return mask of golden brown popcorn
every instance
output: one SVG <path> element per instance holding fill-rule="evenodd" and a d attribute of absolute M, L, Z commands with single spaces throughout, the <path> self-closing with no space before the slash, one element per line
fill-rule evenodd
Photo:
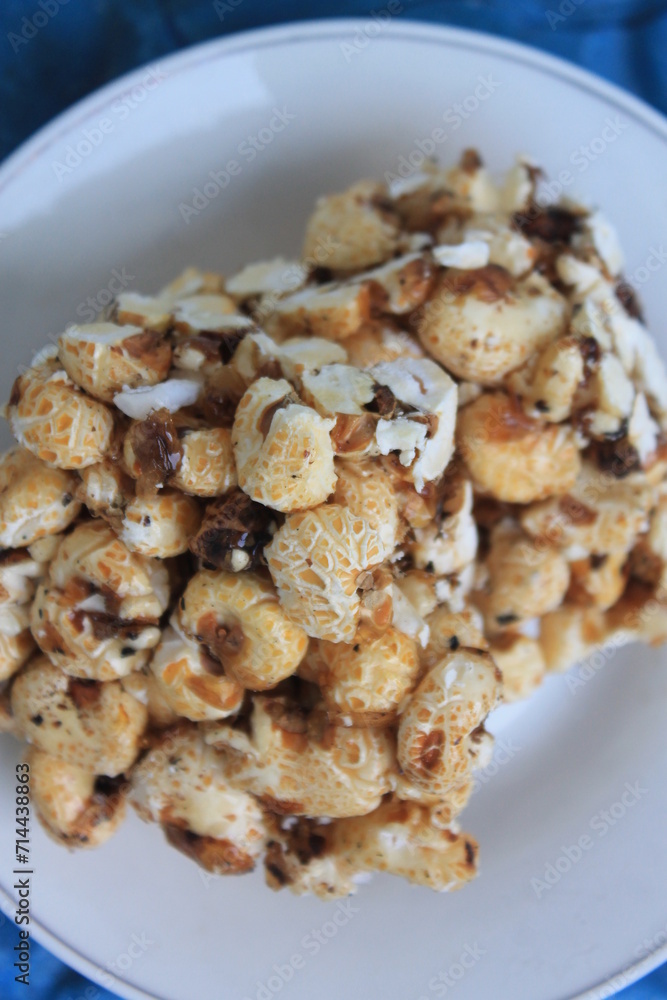
<path fill-rule="evenodd" d="M 619 478 L 611 471 L 600 470 L 591 463 L 585 462 L 576 480 L 561 496 L 530 505 L 520 515 L 522 527 L 540 544 L 564 548 L 575 547 L 581 555 L 594 554 L 604 555 L 613 552 L 628 552 L 635 538 L 648 527 L 648 516 L 653 503 L 653 492 L 643 477 L 630 476 Z M 619 471 L 624 475 L 623 465 L 619 463 Z"/>
<path fill-rule="evenodd" d="M 480 269 L 464 270 L 450 268 L 440 273 L 432 297 L 421 309 L 417 328 L 420 340 L 432 356 L 458 377 L 490 386 L 497 385 L 508 373 L 522 365 L 529 357 L 563 332 L 567 319 L 567 303 L 540 274 L 535 272 L 525 279 L 516 279 L 499 265 L 488 265 Z"/>
<path fill-rule="evenodd" d="M 329 433 L 333 427 L 333 421 L 324 419 L 312 408 L 303 404 L 287 381 L 260 378 L 251 385 L 239 403 L 235 417 L 232 438 L 239 485 L 254 500 L 280 511 L 289 511 L 318 506 L 332 493 L 335 485 L 334 456 Z"/>
<path fill-rule="evenodd" d="M 220 662 L 208 654 L 205 647 L 170 627 L 164 631 L 150 663 L 150 671 L 160 694 L 176 715 L 196 722 L 224 718 L 239 711 L 243 701 L 244 689 L 240 684 L 224 673 Z"/>
<path fill-rule="evenodd" d="M 228 783 L 225 776 L 223 762 L 212 748 L 206 745 L 196 727 L 184 725 L 165 731 L 132 772 L 130 800 L 143 820 L 160 823 L 169 842 L 205 869 L 218 875 L 244 873 L 253 869 L 264 847 L 265 827 L 261 808 L 254 798 Z"/>
<path fill-rule="evenodd" d="M 103 775 L 113 778 L 129 770 L 138 755 L 147 719 L 146 708 L 131 695 L 125 692 L 118 681 L 104 683 L 76 679 L 65 674 L 43 655 L 33 660 L 15 679 L 11 691 L 11 706 L 18 730 L 29 743 L 62 761 L 95 775 Z"/>
<path fill-rule="evenodd" d="M 516 632 L 506 632 L 495 637 L 490 644 L 490 652 L 503 677 L 503 700 L 507 703 L 528 697 L 542 682 L 546 669 L 544 657 L 538 640 Z"/>
<path fill-rule="evenodd" d="M 423 348 L 413 336 L 388 320 L 384 319 L 380 321 L 372 320 L 362 325 L 344 344 L 350 364 L 362 369 L 368 369 L 381 362 L 394 360 L 404 357 L 420 358 L 424 356 Z"/>
<path fill-rule="evenodd" d="M 135 497 L 129 500 L 122 513 L 122 519 L 118 529 L 119 538 L 131 551 L 147 556 L 165 559 L 176 556 L 187 551 L 190 539 L 197 533 L 201 522 L 202 510 L 195 499 L 177 490 L 166 489 L 154 496 Z"/>
<path fill-rule="evenodd" d="M 487 560 L 488 578 L 486 585 L 475 597 L 485 615 L 487 628 L 489 633 L 547 613 L 560 605 L 568 588 L 570 577 L 568 564 L 558 549 L 537 544 L 519 528 L 509 523 L 501 522 L 492 532 Z"/>
<path fill-rule="evenodd" d="M 237 485 L 237 478 L 232 445 L 232 434 L 230 428 L 204 428 L 184 430 L 180 436 L 182 454 L 178 467 L 169 480 L 171 486 L 195 496 L 212 497 L 227 493 Z"/>
<path fill-rule="evenodd" d="M 125 817 L 127 783 L 102 776 L 98 777 L 86 770 L 34 747 L 28 751 L 26 760 L 30 768 L 30 789 L 32 803 L 47 833 L 56 841 L 68 847 L 98 847 L 114 834 Z"/>
<path fill-rule="evenodd" d="M 213 669 L 225 674 L 244 687 L 259 691 L 272 687 L 295 672 L 307 649 L 307 635 L 287 615 L 281 606 L 271 581 L 262 575 L 249 573 L 238 574 L 219 571 L 200 570 L 190 581 L 178 605 L 177 620 L 181 629 L 203 646 L 213 660 Z"/>
<path fill-rule="evenodd" d="M 483 618 L 475 608 L 464 608 L 459 611 L 453 611 L 446 605 L 441 605 L 428 616 L 426 620 L 429 627 L 429 642 L 421 653 L 421 661 L 429 669 L 442 659 L 448 652 L 454 652 L 462 647 L 483 651 L 488 650 L 489 644 L 483 632 Z"/>
<path fill-rule="evenodd" d="M 574 432 L 567 426 L 545 425 L 529 417 L 507 395 L 485 393 L 462 410 L 459 415 L 457 433 L 459 447 L 476 487 L 501 501 L 525 503 L 568 492 L 575 484 L 581 463 Z"/>
<path fill-rule="evenodd" d="M 277 589 L 280 601 L 287 613 L 308 635 L 334 642 L 352 642 L 358 624 L 361 605 L 360 588 L 372 585 L 372 575 L 368 571 L 382 563 L 387 553 L 378 531 L 371 528 L 367 521 L 337 504 L 328 504 L 309 511 L 289 515 L 265 550 L 269 569 Z"/>
<path fill-rule="evenodd" d="M 77 483 L 76 476 L 64 470 L 47 466 L 27 450 L 16 447 L 0 457 L 0 545 L 7 547 L 27 546 L 45 536 L 61 532 L 75 520 L 81 508 L 80 503 L 74 499 Z"/>
<path fill-rule="evenodd" d="M 473 561 L 477 552 L 478 534 L 472 511 L 473 503 L 473 491 L 471 481 L 457 476 L 447 483 L 447 491 L 443 499 L 440 516 L 433 519 L 425 527 L 413 527 L 414 542 L 406 541 L 405 548 L 410 554 L 416 567 L 430 570 L 439 576 L 457 572 Z"/>
<path fill-rule="evenodd" d="M 394 766 L 393 741 L 385 730 L 332 725 L 321 710 L 316 709 L 309 714 L 278 697 L 256 696 L 253 702 L 249 733 L 222 723 L 207 724 L 206 741 L 223 753 L 223 773 L 230 783 L 257 796 L 268 809 L 278 814 L 339 817 L 361 815 L 375 809 L 390 786 L 390 775 Z"/>
<path fill-rule="evenodd" d="M 364 518 L 373 530 L 377 530 L 383 544 L 388 552 L 395 548 L 399 533 L 398 501 L 391 477 L 375 460 L 353 461 L 337 460 L 335 464 L 337 476 L 333 502 L 347 509 L 352 515 Z"/>
<path fill-rule="evenodd" d="M 629 569 L 627 553 L 621 551 L 589 556 L 572 560 L 570 564 L 570 583 L 566 597 L 569 602 L 597 606 L 604 610 L 615 604 L 621 596 L 626 586 Z"/>
<path fill-rule="evenodd" d="M 392 256 L 397 243 L 398 233 L 398 221 L 388 200 L 383 186 L 373 181 L 367 180 L 358 182 L 342 193 L 324 196 L 319 199 L 307 225 L 303 251 L 303 258 L 314 257 L 319 247 L 325 246 L 328 251 L 325 263 L 328 268 L 335 271 L 350 271 L 359 270 L 383 262 Z"/>
<path fill-rule="evenodd" d="M 14 436 L 21 445 L 43 462 L 62 469 L 80 469 L 101 461 L 110 444 L 113 427 L 113 414 L 104 404 L 86 395 L 75 385 L 49 352 L 42 358 L 36 359 L 32 367 L 16 379 L 7 408 L 7 414 Z"/>
<path fill-rule="evenodd" d="M 308 335 L 335 341 L 344 341 L 357 332 L 371 317 L 371 290 L 369 285 L 363 282 L 347 283 L 342 284 L 332 283 L 316 286 L 309 286 L 276 302 L 273 312 L 269 315 L 264 324 L 267 333 L 280 342 L 290 338 Z"/>
<path fill-rule="evenodd" d="M 354 880 L 354 871 L 343 852 L 335 853 L 331 846 L 331 837 L 335 823 L 302 817 L 290 817 L 282 825 L 278 816 L 269 820 L 270 836 L 264 861 L 267 886 L 276 891 L 286 887 L 295 895 L 311 894 L 323 900 L 338 899 L 355 893 L 357 887 Z"/>
<path fill-rule="evenodd" d="M 563 337 L 554 341 L 538 354 L 533 356 L 526 366 L 511 374 L 507 380 L 508 387 L 520 398 L 527 413 L 551 423 L 559 423 L 571 417 L 577 391 L 585 373 L 581 343 L 575 337 Z"/>
<path fill-rule="evenodd" d="M 124 388 L 159 383 L 167 377 L 171 364 L 172 348 L 163 332 L 132 325 L 119 325 L 107 322 L 70 326 L 58 339 L 59 358 L 68 375 L 81 388 L 93 396 L 106 402 L 113 402 L 114 396 Z"/>
<path fill-rule="evenodd" d="M 501 693 L 501 675 L 488 653 L 463 648 L 447 654 L 430 669 L 413 694 L 400 719 L 397 737 L 397 751 L 398 761 L 408 781 L 426 796 L 442 797 L 467 779 L 477 760 L 476 737 L 487 715 L 498 703 Z"/>
<path fill-rule="evenodd" d="M 83 503 L 91 514 L 96 517 L 103 517 L 108 520 L 115 521 L 120 517 L 125 506 L 133 494 L 133 486 L 128 476 L 119 463 L 108 458 L 103 461 L 89 466 L 81 470 L 75 494 L 77 500 Z"/>
<path fill-rule="evenodd" d="M 72 676 L 94 680 L 112 680 L 139 668 L 149 659 L 150 651 L 160 640 L 159 619 L 167 607 L 169 596 L 168 572 L 162 564 L 131 552 L 104 522 L 83 522 L 62 540 L 45 579 L 39 586 L 31 611 L 32 633 L 41 648 L 56 665 Z"/>
<path fill-rule="evenodd" d="M 460 888 L 476 876 L 477 842 L 471 837 L 454 829 L 441 828 L 433 824 L 430 809 L 421 805 L 393 799 L 388 799 L 369 815 L 338 820 L 332 827 L 331 842 L 334 854 L 344 857 L 353 870 L 384 872 L 406 878 L 410 882 L 442 892 Z"/>
<path fill-rule="evenodd" d="M 383 635 L 353 645 L 320 641 L 318 652 L 321 668 L 318 673 L 318 682 L 325 700 L 330 718 L 346 725 L 365 726 L 382 726 L 394 722 L 406 697 L 415 686 L 420 670 L 417 642 L 395 628 L 389 628 Z"/>

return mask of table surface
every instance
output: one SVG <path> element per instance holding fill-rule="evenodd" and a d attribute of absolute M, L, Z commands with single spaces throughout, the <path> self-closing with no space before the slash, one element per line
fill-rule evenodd
<path fill-rule="evenodd" d="M 137 66 L 194 43 L 254 27 L 316 17 L 351 16 L 366 17 L 383 6 L 381 0 L 372 5 L 366 0 L 231 0 L 88 0 L 2 0 L 0 19 L 0 160 L 49 119 L 105 82 Z M 536 46 L 576 63 L 629 90 L 667 115 L 667 0 L 515 0 L 511 3 L 491 0 L 402 0 L 399 16 L 482 30 Z M 114 995 L 86 981 L 40 947 L 34 945 L 29 1000 L 112 1000 Z M 18 928 L 0 913 L 0 996 L 5 1000 L 17 1000 L 27 995 L 25 987 L 14 982 L 12 964 Z M 667 965 L 617 995 L 624 1000 L 667 1000 Z M 48 22 L 34 32 L 30 23 L 36 11 L 48 13 Z"/>

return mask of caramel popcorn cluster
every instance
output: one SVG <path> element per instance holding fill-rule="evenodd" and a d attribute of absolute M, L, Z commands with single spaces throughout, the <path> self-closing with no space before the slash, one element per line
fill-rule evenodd
<path fill-rule="evenodd" d="M 388 185 L 367 180 L 320 199 L 307 225 L 302 262 L 277 258 L 226 276 L 189 269 L 153 297 L 124 292 L 95 324 L 72 325 L 17 378 L 4 411 L 18 444 L 0 462 L 0 727 L 28 741 L 34 803 L 48 833 L 68 846 L 96 846 L 116 831 L 129 800 L 143 819 L 160 824 L 169 842 L 214 874 L 247 872 L 263 860 L 269 886 L 329 898 L 347 894 L 377 870 L 441 891 L 459 887 L 476 874 L 477 844 L 457 820 L 494 748 L 484 720 L 500 702 L 528 697 L 549 671 L 563 671 L 607 642 L 660 641 L 667 636 L 667 376 L 623 272 L 617 237 L 601 213 L 570 202 L 545 205 L 538 196 L 540 170 L 522 158 L 498 184 L 470 149 L 451 170 L 436 166 Z"/>

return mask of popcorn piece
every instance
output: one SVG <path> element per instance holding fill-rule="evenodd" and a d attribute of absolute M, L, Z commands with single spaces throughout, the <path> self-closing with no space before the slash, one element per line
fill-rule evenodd
<path fill-rule="evenodd" d="M 475 732 L 499 700 L 501 676 L 489 654 L 466 649 L 446 654 L 426 675 L 415 691 L 400 719 L 397 737 L 397 753 L 399 763 L 408 780 L 425 794 L 440 797 L 463 782 L 469 775 L 476 757 Z"/>
<path fill-rule="evenodd" d="M 107 841 L 116 831 L 125 817 L 126 785 L 105 777 L 100 777 L 34 747 L 29 750 L 26 760 L 30 768 L 30 789 L 32 803 L 48 834 L 57 842 L 69 847 L 96 847 Z"/>
<path fill-rule="evenodd" d="M 546 665 L 539 643 L 536 639 L 517 633 L 505 633 L 494 638 L 490 647 L 491 654 L 503 677 L 503 701 L 509 703 L 528 697 L 542 682 L 546 669 Z"/>
<path fill-rule="evenodd" d="M 220 672 L 218 661 L 212 659 L 198 643 L 170 627 L 166 629 L 150 663 L 150 669 L 160 692 L 176 716 L 180 716 L 195 722 L 220 719 L 238 712 L 243 702 L 244 688 L 231 678 Z"/>
<path fill-rule="evenodd" d="M 170 478 L 170 485 L 191 495 L 207 497 L 217 496 L 227 493 L 237 485 L 237 480 L 232 443 L 231 431 L 227 428 L 202 428 L 185 431 L 181 438 L 182 456 L 177 470 Z"/>
<path fill-rule="evenodd" d="M 533 352 L 540 349 L 563 332 L 567 317 L 566 302 L 539 273 L 534 273 L 521 280 L 514 279 L 507 271 L 495 264 L 480 269 L 463 271 L 452 269 L 442 273 L 431 298 L 420 311 L 417 332 L 423 345 L 433 357 L 458 377 L 487 385 L 496 385 L 512 370 L 524 363 Z"/>
<path fill-rule="evenodd" d="M 333 502 L 347 509 L 354 517 L 363 517 L 372 529 L 376 530 L 386 551 L 390 552 L 395 548 L 399 532 L 398 500 L 389 475 L 377 462 L 369 461 L 362 462 L 336 460 L 337 479 Z"/>
<path fill-rule="evenodd" d="M 479 600 L 486 617 L 488 631 L 492 632 L 528 619 L 540 616 L 558 607 L 564 598 L 569 582 L 569 568 L 564 558 L 557 549 L 537 544 L 520 530 L 510 524 L 500 523 L 494 530 L 491 537 L 491 547 L 486 563 L 489 575 L 487 584 Z"/>
<path fill-rule="evenodd" d="M 434 269 L 429 259 L 420 253 L 417 252 L 394 258 L 380 267 L 363 273 L 358 280 L 371 283 L 375 309 L 387 313 L 398 315 L 410 312 L 424 302 L 431 289 Z M 433 252 L 439 263 L 443 263 L 438 257 L 436 248 Z"/>
<path fill-rule="evenodd" d="M 390 203 L 385 204 L 386 194 L 382 186 L 371 181 L 361 181 L 340 194 L 329 195 L 319 199 L 307 225 L 303 251 L 303 258 L 316 258 L 322 247 L 326 248 L 326 257 L 323 263 L 332 270 L 341 271 L 359 270 L 382 262 L 392 256 L 398 237 L 397 220 L 390 207 Z"/>
<path fill-rule="evenodd" d="M 479 217 L 464 229 L 463 239 L 472 243 L 483 242 L 488 246 L 488 256 L 484 264 L 495 264 L 505 269 L 514 277 L 522 277 L 532 269 L 537 259 L 537 251 L 527 238 L 505 223 L 497 216 L 488 215 Z"/>
<path fill-rule="evenodd" d="M 410 882 L 442 892 L 459 888 L 475 876 L 478 845 L 469 835 L 434 825 L 430 810 L 420 805 L 390 799 L 383 803 L 371 815 L 340 820 L 334 824 L 331 837 L 333 850 L 353 867 L 365 871 L 380 871 L 406 878 Z"/>
<path fill-rule="evenodd" d="M 333 450 L 329 436 L 334 421 L 324 419 L 312 408 L 302 404 L 287 381 L 261 378 L 251 385 L 239 404 L 234 422 L 232 440 L 240 487 L 254 500 L 281 511 L 288 511 L 316 506 L 324 501 L 334 489 L 336 477 L 333 461 Z"/>
<path fill-rule="evenodd" d="M 253 797 L 227 784 L 218 754 L 205 744 L 196 728 L 183 725 L 165 733 L 132 772 L 130 800 L 143 820 L 160 823 L 170 844 L 180 850 L 206 870 L 218 875 L 244 873 L 253 869 L 263 850 L 266 833 L 261 809 Z"/>
<path fill-rule="evenodd" d="M 109 446 L 113 429 L 113 418 L 109 409 L 102 403 L 83 394 L 54 362 L 48 360 L 29 369 L 15 381 L 7 408 L 7 414 L 15 437 L 21 445 L 47 464 L 63 469 L 79 469 L 100 461 Z"/>
<path fill-rule="evenodd" d="M 383 562 L 386 552 L 379 533 L 371 528 L 367 521 L 337 504 L 330 504 L 311 511 L 289 515 L 265 550 L 270 572 L 276 585 L 281 603 L 292 620 L 313 637 L 335 642 L 352 642 L 359 619 L 361 603 L 358 587 L 370 578 L 365 572 Z"/>
<path fill-rule="evenodd" d="M 169 587 L 166 567 L 131 553 L 106 524 L 98 522 L 83 522 L 64 538 L 50 567 L 47 579 L 39 585 L 32 609 L 32 631 L 37 642 L 53 663 L 72 676 L 92 680 L 113 680 L 141 667 L 160 638 L 158 622 L 168 603 Z"/>
<path fill-rule="evenodd" d="M 378 637 L 353 646 L 344 643 L 318 642 L 318 655 L 323 668 L 319 671 L 318 682 L 326 702 L 330 719 L 340 724 L 367 727 L 388 725 L 394 721 L 405 698 L 416 684 L 420 668 L 416 642 L 394 627 Z"/>
<path fill-rule="evenodd" d="M 289 261 L 279 256 L 269 261 L 249 264 L 225 281 L 225 291 L 238 302 L 264 295 L 279 296 L 298 290 L 305 282 L 307 275 L 305 267 L 297 261 Z"/>
<path fill-rule="evenodd" d="M 223 333 L 235 327 L 248 328 L 253 326 L 252 320 L 238 313 L 234 300 L 225 294 L 200 293 L 178 299 L 175 303 L 173 311 L 173 322 L 176 333 L 182 336 L 191 337 L 203 333 Z"/>
<path fill-rule="evenodd" d="M 112 402 L 123 387 L 151 386 L 166 379 L 171 363 L 171 347 L 164 334 L 154 329 L 147 330 L 139 326 L 100 322 L 91 324 L 69 326 L 58 340 L 59 357 L 70 378 L 79 386 L 93 396 L 106 402 Z"/>
<path fill-rule="evenodd" d="M 371 300 L 370 286 L 365 282 L 343 284 L 332 283 L 314 287 L 309 287 L 277 301 L 274 310 L 264 324 L 268 334 L 280 341 L 290 337 L 310 335 L 338 341 L 348 339 L 370 318 Z"/>
<path fill-rule="evenodd" d="M 146 709 L 115 681 L 104 683 L 81 681 L 68 676 L 42 656 L 33 660 L 15 679 L 11 691 L 11 705 L 18 729 L 24 738 L 41 750 L 68 764 L 92 774 L 113 778 L 129 770 L 138 755 L 147 717 Z"/>
<path fill-rule="evenodd" d="M 327 722 L 325 715 L 316 711 L 309 716 L 301 709 L 294 709 L 281 697 L 256 696 L 253 701 L 249 735 L 224 723 L 208 724 L 205 740 L 223 753 L 225 775 L 232 785 L 256 795 L 268 809 L 278 814 L 339 817 L 365 814 L 377 807 L 390 786 L 389 778 L 393 763 L 392 740 L 385 730 L 335 726 Z"/>
<path fill-rule="evenodd" d="M 146 330 L 161 333 L 166 333 L 171 325 L 172 319 L 170 304 L 166 299 L 159 297 L 152 297 L 139 294 L 135 292 L 123 292 L 117 296 L 111 312 L 111 318 L 114 323 L 141 327 Z"/>
<path fill-rule="evenodd" d="M 203 645 L 215 662 L 219 663 L 226 674 L 244 687 L 261 690 L 275 686 L 278 682 L 294 673 L 307 648 L 307 638 L 304 632 L 289 619 L 281 607 L 272 584 L 260 576 L 248 573 L 240 574 L 202 570 L 191 579 L 179 604 L 177 621 L 183 631 Z"/>
<path fill-rule="evenodd" d="M 560 423 L 571 416 L 577 390 L 584 377 L 584 362 L 580 342 L 574 338 L 566 337 L 552 342 L 529 363 L 530 372 L 521 369 L 508 377 L 507 384 L 517 395 L 521 396 L 524 407 L 529 415 L 540 417 L 549 423 Z"/>
<path fill-rule="evenodd" d="M 473 492 L 471 482 L 465 479 L 457 479 L 445 497 L 440 518 L 424 527 L 413 528 L 415 543 L 405 545 L 411 555 L 416 567 L 420 569 L 432 569 L 439 577 L 457 572 L 474 560 L 477 551 L 478 537 L 476 524 L 472 514 Z"/>
<path fill-rule="evenodd" d="M 433 362 L 427 359 L 403 359 L 392 362 L 380 363 L 371 370 L 371 374 L 380 385 L 387 387 L 401 406 L 417 410 L 416 415 L 410 412 L 387 419 L 382 415 L 378 423 L 376 437 L 380 453 L 385 455 L 398 450 L 401 465 L 412 465 L 412 474 L 417 491 L 423 490 L 424 484 L 438 479 L 444 471 L 453 453 L 457 405 L 457 390 L 454 381 Z"/>
<path fill-rule="evenodd" d="M 82 506 L 74 497 L 77 480 L 71 473 L 58 468 L 50 468 L 28 451 L 21 448 L 15 448 L 0 457 L 0 545 L 8 547 L 26 546 L 45 536 L 63 531 L 75 520 Z"/>
<path fill-rule="evenodd" d="M 344 343 L 350 364 L 362 369 L 368 369 L 381 362 L 391 361 L 401 358 L 424 358 L 424 352 L 418 341 L 407 332 L 396 327 L 391 323 L 374 320 L 364 324 Z"/>
<path fill-rule="evenodd" d="M 159 495 L 132 498 L 125 506 L 119 528 L 119 537 L 131 551 L 147 556 L 164 559 L 173 557 L 187 551 L 190 539 L 197 533 L 201 522 L 202 512 L 195 499 L 176 490 L 163 490 Z"/>
<path fill-rule="evenodd" d="M 460 611 L 455 612 L 445 605 L 440 605 L 427 618 L 430 632 L 428 644 L 421 653 L 421 663 L 430 669 L 446 655 L 463 647 L 486 652 L 489 648 L 489 644 L 483 633 L 483 620 L 481 615 L 475 608 L 464 608 Z"/>
<path fill-rule="evenodd" d="M 586 462 L 575 484 L 562 496 L 531 505 L 521 512 L 520 519 L 522 526 L 539 544 L 564 548 L 574 547 L 582 554 L 604 554 L 628 551 L 637 535 L 647 527 L 649 512 L 653 503 L 652 491 L 645 482 L 616 478 L 613 471 L 603 472 Z M 623 476 L 625 472 L 620 463 L 614 467 Z"/>
<path fill-rule="evenodd" d="M 528 417 L 506 395 L 485 393 L 461 411 L 457 427 L 459 446 L 475 485 L 501 501 L 523 503 L 569 492 L 574 485 L 581 465 L 574 432 L 566 426 L 542 425 Z"/>
<path fill-rule="evenodd" d="M 101 462 L 87 467 L 80 472 L 80 480 L 75 493 L 76 498 L 85 505 L 91 514 L 114 521 L 119 517 L 133 491 L 131 482 L 118 463 L 106 459 Z"/>

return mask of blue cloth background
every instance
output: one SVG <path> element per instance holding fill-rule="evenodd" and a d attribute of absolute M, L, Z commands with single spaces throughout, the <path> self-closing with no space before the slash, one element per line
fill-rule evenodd
<path fill-rule="evenodd" d="M 246 0 L 216 8 L 212 0 L 47 0 L 46 9 L 59 11 L 25 44 L 16 41 L 24 20 L 42 9 L 38 0 L 0 0 L 0 159 L 54 115 L 105 82 L 134 67 L 188 45 L 220 35 L 263 25 L 315 17 L 364 16 L 386 5 L 380 0 Z M 403 16 L 477 29 L 528 43 L 577 63 L 626 88 L 667 114 L 667 3 L 656 0 L 514 0 L 510 3 L 484 0 L 403 0 Z M 90 984 L 34 944 L 29 1000 L 110 1000 L 113 995 Z M 0 915 L 0 997 L 4 1000 L 22 1000 L 29 991 L 13 981 L 13 947 L 17 940 L 16 927 Z M 625 1000 L 667 1000 L 667 965 L 618 995 Z"/>

